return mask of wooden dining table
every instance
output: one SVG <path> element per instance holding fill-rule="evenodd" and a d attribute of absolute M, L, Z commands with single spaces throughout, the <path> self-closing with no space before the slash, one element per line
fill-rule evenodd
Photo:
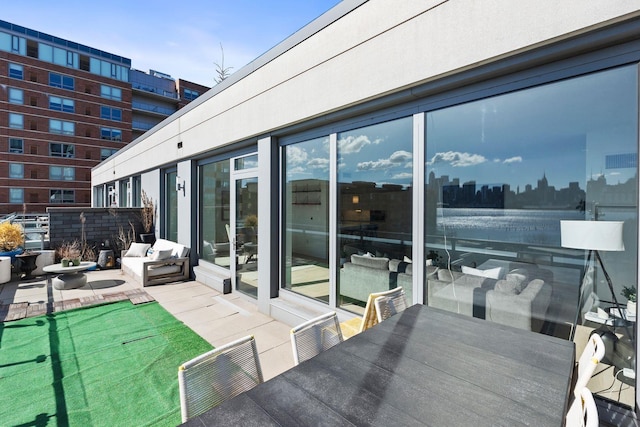
<path fill-rule="evenodd" d="M 570 393 L 571 380 L 575 359 L 575 348 L 573 342 L 461 315 L 422 305 L 415 305 L 400 313 L 297 366 L 185 423 L 186 426 L 238 425 L 245 426 L 347 426 L 381 425 L 388 426 L 509 426 L 528 425 L 557 427 L 563 425 Z"/>

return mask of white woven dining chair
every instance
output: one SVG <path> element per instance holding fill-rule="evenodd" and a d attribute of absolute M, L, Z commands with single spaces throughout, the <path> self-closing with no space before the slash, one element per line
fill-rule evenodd
<path fill-rule="evenodd" d="M 579 395 L 582 388 L 586 387 L 597 366 L 604 356 L 605 352 L 605 346 L 603 341 L 597 333 L 593 333 L 590 337 L 578 361 L 577 374 L 578 374 L 574 389 L 574 395 L 575 399 L 579 399 Z"/>
<path fill-rule="evenodd" d="M 178 374 L 182 423 L 218 405 L 226 400 L 252 388 L 264 381 L 254 337 L 249 335 L 203 354 L 179 366 Z"/>
<path fill-rule="evenodd" d="M 401 286 L 384 295 L 376 297 L 374 302 L 376 310 L 377 319 L 379 323 L 400 312 L 406 309 L 407 306 L 405 293 Z"/>
<path fill-rule="evenodd" d="M 582 387 L 567 413 L 565 427 L 599 427 L 599 418 L 596 403 L 590 390 L 586 387 Z"/>
<path fill-rule="evenodd" d="M 343 341 L 343 337 L 336 312 L 329 312 L 305 322 L 291 329 L 290 333 L 293 352 L 293 356 L 295 365 L 307 360 Z"/>

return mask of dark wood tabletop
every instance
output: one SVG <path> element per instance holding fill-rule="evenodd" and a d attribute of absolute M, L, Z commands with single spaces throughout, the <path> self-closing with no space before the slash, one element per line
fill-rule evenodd
<path fill-rule="evenodd" d="M 575 357 L 574 344 L 569 341 L 468 317 L 421 305 L 415 305 L 401 313 L 254 388 L 187 422 L 187 426 L 237 425 L 248 426 L 390 425 L 471 426 L 563 426 Z"/>

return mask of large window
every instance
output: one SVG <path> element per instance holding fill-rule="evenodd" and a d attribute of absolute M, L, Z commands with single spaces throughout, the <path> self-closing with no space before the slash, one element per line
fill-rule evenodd
<path fill-rule="evenodd" d="M 106 128 L 102 127 L 100 130 L 101 139 L 109 140 L 114 141 L 122 141 L 122 132 L 120 129 Z"/>
<path fill-rule="evenodd" d="M 63 180 L 70 181 L 75 180 L 75 167 L 50 166 L 49 177 L 50 180 Z"/>
<path fill-rule="evenodd" d="M 75 84 L 74 78 L 72 77 L 50 72 L 49 75 L 49 85 L 53 87 L 61 88 L 70 90 L 74 90 Z"/>
<path fill-rule="evenodd" d="M 637 184 L 638 104 L 637 69 L 636 65 L 609 70 L 426 113 L 426 140 L 425 251 L 428 263 L 425 292 L 426 304 L 495 322 L 574 340 L 581 349 L 593 330 L 603 332 L 601 320 L 588 313 L 596 307 L 608 311 L 614 298 L 626 304 L 622 291 L 624 286 L 637 287 L 637 260 L 638 188 Z M 612 294 L 602 272 L 584 268 L 586 251 L 562 248 L 560 220 L 624 221 L 624 251 L 600 253 L 611 277 L 614 289 Z M 615 327 L 619 339 L 602 372 L 589 384 L 601 395 L 633 405 L 635 380 L 625 376 L 622 368 L 635 366 L 635 345 L 630 343 L 633 325 L 629 322 L 626 327 Z"/>
<path fill-rule="evenodd" d="M 8 89 L 9 95 L 9 102 L 15 104 L 23 104 L 24 100 L 24 97 L 23 90 L 15 88 L 10 88 Z"/>
<path fill-rule="evenodd" d="M 284 146 L 285 184 L 284 198 L 285 250 L 285 274 L 284 287 L 307 296 L 328 302 L 329 296 L 329 137 L 324 137 L 291 145 Z"/>
<path fill-rule="evenodd" d="M 106 85 L 101 85 L 101 97 L 108 99 L 110 99 L 120 101 L 122 100 L 122 92 L 120 88 L 110 86 Z"/>
<path fill-rule="evenodd" d="M 23 153 L 24 149 L 24 143 L 23 139 L 19 138 L 10 138 L 9 141 L 9 152 L 19 154 Z"/>
<path fill-rule="evenodd" d="M 9 77 L 21 80 L 25 79 L 24 78 L 24 70 L 22 65 L 14 64 L 10 63 L 9 66 Z"/>
<path fill-rule="evenodd" d="M 101 106 L 101 118 L 104 119 L 112 120 L 117 121 L 121 121 L 122 119 L 122 110 L 118 108 L 116 108 L 105 106 Z"/>
<path fill-rule="evenodd" d="M 199 166 L 199 176 L 201 196 L 201 223 L 202 235 L 200 241 L 200 258 L 204 260 L 226 268 L 230 267 L 230 239 L 229 235 L 230 225 L 230 170 L 229 159 L 214 162 Z"/>
<path fill-rule="evenodd" d="M 412 299 L 412 276 L 406 272 L 412 261 L 412 198 L 413 176 L 412 172 L 413 118 L 408 117 L 338 134 L 338 190 L 338 251 L 341 267 L 338 276 L 340 304 L 343 308 L 361 312 L 370 293 L 387 290 L 399 286 L 404 286 L 408 301 Z"/>
<path fill-rule="evenodd" d="M 67 135 L 74 135 L 75 131 L 75 124 L 72 122 L 58 120 L 50 119 L 49 122 L 49 132 L 58 134 Z"/>
<path fill-rule="evenodd" d="M 52 157 L 56 157 L 73 158 L 75 157 L 75 146 L 72 144 L 57 143 L 51 142 L 49 145 L 50 153 L 48 154 Z"/>
<path fill-rule="evenodd" d="M 24 165 L 21 163 L 10 163 L 9 166 L 9 178 L 15 178 L 20 179 L 24 178 Z"/>
<path fill-rule="evenodd" d="M 75 107 L 74 100 L 70 99 L 63 98 L 55 96 L 49 96 L 49 108 L 52 110 L 67 112 L 72 113 L 75 111 Z"/>
<path fill-rule="evenodd" d="M 53 203 L 58 204 L 75 203 L 75 194 L 74 190 L 56 189 L 52 189 L 50 192 L 50 202 Z"/>
<path fill-rule="evenodd" d="M 21 114 L 13 113 L 9 113 L 9 126 L 10 128 L 19 129 L 23 129 L 24 127 L 24 116 Z"/>
<path fill-rule="evenodd" d="M 9 203 L 15 204 L 24 202 L 24 189 L 22 188 L 10 188 L 9 191 Z"/>

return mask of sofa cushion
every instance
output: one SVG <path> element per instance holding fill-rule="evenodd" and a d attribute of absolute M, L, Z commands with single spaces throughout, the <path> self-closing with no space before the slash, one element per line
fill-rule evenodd
<path fill-rule="evenodd" d="M 351 255 L 351 262 L 356 265 L 360 265 L 365 267 L 382 270 L 389 270 L 389 259 L 387 258 L 367 257 L 369 256 Z"/>
<path fill-rule="evenodd" d="M 183 245 L 164 239 L 157 239 L 153 246 L 154 251 L 172 249 L 172 256 L 179 258 L 185 257 L 188 255 L 189 249 Z"/>
<path fill-rule="evenodd" d="M 493 279 L 500 279 L 502 272 L 502 267 L 498 267 L 486 270 L 482 270 L 466 266 L 462 266 L 462 273 L 467 274 L 488 278 Z"/>
<path fill-rule="evenodd" d="M 133 242 L 130 246 L 126 253 L 125 253 L 124 257 L 145 257 L 147 253 L 147 251 L 151 246 L 150 244 L 138 243 Z"/>
<path fill-rule="evenodd" d="M 164 260 L 171 258 L 173 254 L 173 250 L 171 249 L 168 249 L 164 250 L 154 250 L 152 254 L 148 258 L 153 261 Z"/>

